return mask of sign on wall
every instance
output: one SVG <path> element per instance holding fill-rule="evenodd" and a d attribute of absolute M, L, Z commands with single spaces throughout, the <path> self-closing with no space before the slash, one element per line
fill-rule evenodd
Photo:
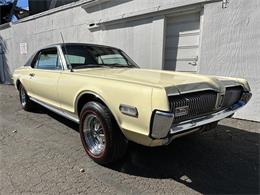
<path fill-rule="evenodd" d="M 20 43 L 20 54 L 23 55 L 27 55 L 27 43 L 23 42 L 25 43 Z"/>

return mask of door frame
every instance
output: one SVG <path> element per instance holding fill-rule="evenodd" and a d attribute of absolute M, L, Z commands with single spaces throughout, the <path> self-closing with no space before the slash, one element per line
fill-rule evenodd
<path fill-rule="evenodd" d="M 60 48 L 56 45 L 54 45 L 52 46 L 46 47 L 38 51 L 33 58 L 33 59 L 30 65 L 30 71 L 28 72 L 35 74 L 35 72 L 38 73 L 37 72 L 43 74 L 58 74 L 60 75 L 63 71 L 64 73 L 65 67 L 64 60 L 62 57 L 62 52 Z M 50 49 L 56 49 L 58 57 L 59 62 L 61 66 L 61 68 L 59 69 L 42 69 L 37 67 L 37 63 L 39 59 L 42 52 Z M 31 84 L 29 84 L 29 89 L 28 91 L 30 96 L 31 96 L 39 101 L 43 101 L 44 97 L 36 94 L 37 93 L 33 93 L 33 88 L 32 83 L 33 85 L 34 76 L 29 76 L 29 79 Z M 59 98 L 59 92 L 57 89 L 58 84 L 60 77 L 59 75 L 59 79 L 58 77 L 57 81 L 56 89 L 57 93 L 57 98 L 56 105 L 54 104 L 52 104 L 56 102 L 52 100 L 47 100 L 50 102 L 45 102 L 51 106 L 60 107 Z M 37 77 L 37 75 L 39 74 L 36 74 L 36 79 Z M 59 106 L 57 106 L 58 103 Z M 52 103 L 50 103 L 51 101 Z"/>
<path fill-rule="evenodd" d="M 188 11 L 184 11 L 180 9 L 179 12 L 177 11 L 174 12 L 166 15 L 164 17 L 164 27 L 163 42 L 162 65 L 162 70 L 165 70 L 165 63 L 166 45 L 166 37 L 167 23 L 167 19 L 171 17 L 173 17 L 190 14 L 195 13 L 199 13 L 200 15 L 200 28 L 199 41 L 198 54 L 198 58 L 197 71 L 195 72 L 199 72 L 200 63 L 201 55 L 202 32 L 204 20 L 204 5 L 203 5 L 199 7 L 197 6 L 193 6 L 193 9 L 192 9 Z"/>

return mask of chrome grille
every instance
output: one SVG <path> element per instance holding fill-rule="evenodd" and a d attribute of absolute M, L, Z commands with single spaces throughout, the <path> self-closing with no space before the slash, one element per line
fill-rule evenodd
<path fill-rule="evenodd" d="M 217 98 L 217 93 L 213 91 L 205 91 L 201 92 L 194 93 L 188 94 L 186 94 L 178 96 L 173 96 L 169 97 L 169 99 L 171 111 L 175 113 L 176 109 L 176 108 L 180 108 L 185 107 L 183 108 L 188 108 L 188 114 L 181 116 L 175 116 L 174 123 L 179 123 L 179 122 L 191 119 L 208 114 L 214 112 Z"/>
<path fill-rule="evenodd" d="M 243 90 L 241 86 L 238 86 L 234 87 L 228 87 L 226 88 L 226 92 L 225 94 L 223 103 L 222 108 L 225 108 L 230 106 L 234 104 L 239 101 L 240 97 L 241 99 L 242 92 Z"/>

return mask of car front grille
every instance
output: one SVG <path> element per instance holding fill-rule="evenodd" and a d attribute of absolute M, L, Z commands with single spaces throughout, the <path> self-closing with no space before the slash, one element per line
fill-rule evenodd
<path fill-rule="evenodd" d="M 231 106 L 239 101 L 241 97 L 242 93 L 243 90 L 241 86 L 236 86 L 234 87 L 228 87 L 226 88 L 226 92 L 224 98 L 222 108 L 225 108 Z"/>
<path fill-rule="evenodd" d="M 233 105 L 239 101 L 242 95 L 243 89 L 241 86 L 237 86 L 233 87 L 227 87 L 226 90 L 223 101 L 222 105 L 216 107 L 217 96 L 217 92 L 213 91 L 204 91 L 187 94 L 176 96 L 171 96 L 169 97 L 169 101 L 171 112 L 175 113 L 174 123 L 178 123 L 183 121 L 192 119 L 209 114 L 224 109 Z"/>
<path fill-rule="evenodd" d="M 191 119 L 208 114 L 214 112 L 216 104 L 217 98 L 217 92 L 213 91 L 202 91 L 204 92 L 199 92 L 181 95 L 179 96 L 173 96 L 169 97 L 169 100 L 171 111 L 175 113 L 175 116 L 174 123 L 178 123 L 187 120 Z M 176 112 L 182 109 L 183 110 L 187 109 L 187 111 L 186 115 L 183 111 L 183 115 Z"/>

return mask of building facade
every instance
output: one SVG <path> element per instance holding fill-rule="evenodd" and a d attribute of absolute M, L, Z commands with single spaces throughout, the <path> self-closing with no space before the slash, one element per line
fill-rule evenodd
<path fill-rule="evenodd" d="M 142 68 L 160 69 L 195 72 L 206 74 L 247 78 L 252 88 L 253 97 L 247 107 L 237 113 L 235 117 L 249 120 L 260 121 L 260 49 L 260 0 L 222 0 L 104 0 L 82 0 L 47 11 L 19 20 L 15 23 L 0 27 L 0 39 L 3 52 L 0 57 L 0 79 L 8 81 L 8 72 L 11 74 L 15 68 L 24 64 L 30 55 L 40 48 L 50 44 L 62 42 L 61 32 L 66 42 L 82 42 L 102 44 L 118 47 L 124 50 Z"/>

